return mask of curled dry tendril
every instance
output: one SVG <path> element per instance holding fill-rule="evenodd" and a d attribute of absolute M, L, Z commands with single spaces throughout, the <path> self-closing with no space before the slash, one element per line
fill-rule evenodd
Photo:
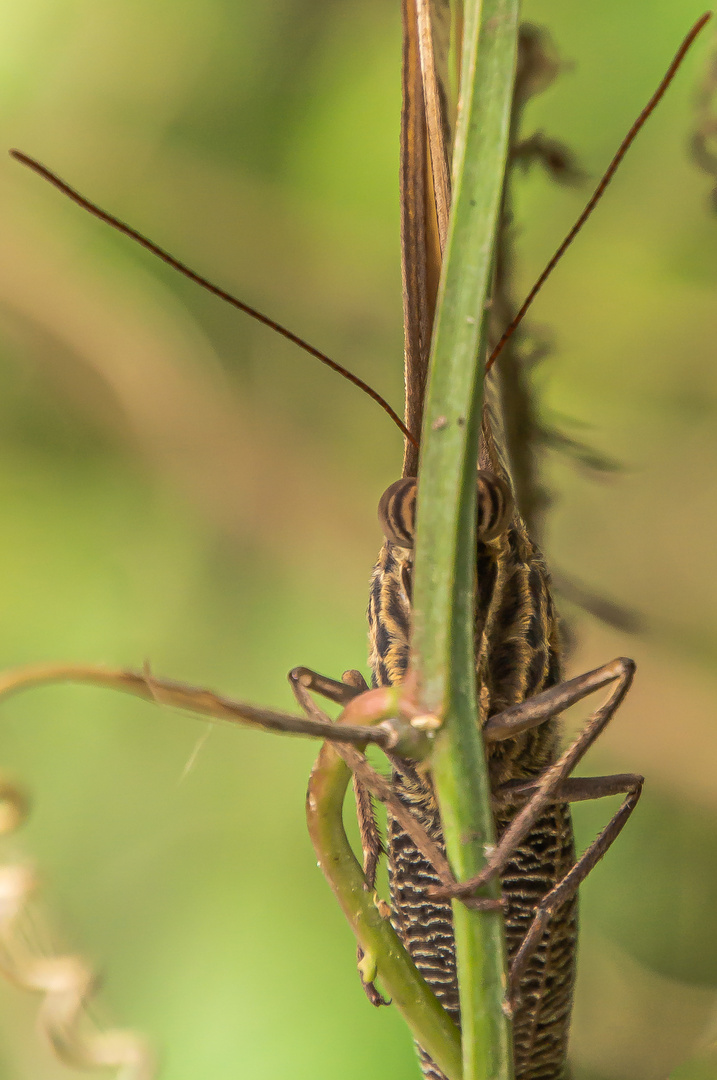
<path fill-rule="evenodd" d="M 100 1030 L 86 1013 L 97 988 L 97 979 L 85 962 L 78 956 L 47 953 L 40 942 L 49 936 L 42 925 L 41 916 L 34 910 L 33 897 L 36 887 L 36 874 L 25 862 L 0 863 L 0 973 L 17 988 L 39 995 L 38 1025 L 59 1060 L 69 1067 L 85 1070 L 114 1068 L 118 1080 L 150 1080 L 155 1075 L 152 1054 L 143 1039 L 132 1031 Z M 25 794 L 12 783 L 0 779 L 0 838 L 12 834 L 27 817 L 28 806 Z"/>

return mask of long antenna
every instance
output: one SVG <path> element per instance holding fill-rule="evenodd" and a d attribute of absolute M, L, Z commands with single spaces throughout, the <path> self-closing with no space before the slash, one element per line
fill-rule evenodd
<path fill-rule="evenodd" d="M 708 11 L 697 21 L 685 38 L 657 89 L 628 132 L 583 211 L 538 278 L 521 307 L 505 331 L 487 361 L 486 371 L 489 371 L 520 324 L 541 288 L 594 209 L 614 175 L 625 155 L 643 126 L 663 96 L 692 44 L 712 15 Z"/>
<path fill-rule="evenodd" d="M 278 333 L 351 382 L 376 402 L 389 416 L 412 445 L 418 447 L 418 441 L 384 398 L 364 381 L 279 323 L 250 306 L 197 273 L 139 232 L 87 199 L 40 162 L 18 150 L 12 149 L 9 154 L 19 162 L 46 180 L 83 209 L 133 240 L 167 264 L 209 292 Z"/>

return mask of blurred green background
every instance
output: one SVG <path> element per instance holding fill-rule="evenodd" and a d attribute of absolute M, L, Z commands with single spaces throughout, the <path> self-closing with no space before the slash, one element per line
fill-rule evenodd
<path fill-rule="evenodd" d="M 256 702 L 290 708 L 285 672 L 300 662 L 335 676 L 348 666 L 366 667 L 366 582 L 380 542 L 375 502 L 400 469 L 400 437 L 372 403 L 302 354 L 166 270 L 6 158 L 0 170 L 0 506 L 0 652 L 4 666 L 55 658 L 139 666 Z M 554 454 L 544 461 L 554 495 L 545 544 L 553 565 L 644 615 L 645 632 L 628 638 L 566 608 L 578 638 L 572 673 L 627 653 L 639 661 L 635 690 L 584 767 L 591 772 L 639 770 L 648 776 L 644 799 L 624 835 L 582 889 L 583 930 L 573 1046 L 576 1080 L 662 1080 L 681 1062 L 680 1080 L 717 1076 L 710 1048 L 717 1036 L 717 579 L 714 550 L 717 474 L 717 220 L 708 207 L 709 181 L 687 158 L 697 90 L 716 42 L 708 29 L 593 218 L 530 316 L 555 346 L 535 375 L 547 416 L 625 466 L 602 479 Z M 0 6 L 1 144 L 20 147 L 197 268 L 328 351 L 401 405 L 402 347 L 397 192 L 400 28 L 397 0 L 176 0 L 172 2 L 4 1 Z M 34 806 L 28 826 L 0 847 L 2 861 L 31 861 L 39 870 L 43 912 L 61 946 L 90 956 L 103 977 L 100 1017 L 145 1032 L 160 1050 L 164 1080 L 417 1078 L 411 1042 L 395 1010 L 372 1011 L 355 974 L 353 941 L 316 866 L 302 819 L 305 787 L 315 745 L 223 727 L 210 730 L 200 721 L 91 689 L 41 690 L 2 704 L 1 768 L 28 788 Z M 599 5 L 531 0 L 524 17 L 552 29 L 567 70 L 529 109 L 525 124 L 566 140 L 596 179 L 701 9 L 678 0 L 609 0 Z M 518 187 L 520 287 L 526 291 L 581 207 L 588 191 L 562 191 L 537 172 Z M 70 1077 L 34 1034 L 37 1002 L 3 983 L 0 987 L 0 1079 Z M 607 804 L 576 808 L 578 839 L 585 846 L 611 812 Z"/>

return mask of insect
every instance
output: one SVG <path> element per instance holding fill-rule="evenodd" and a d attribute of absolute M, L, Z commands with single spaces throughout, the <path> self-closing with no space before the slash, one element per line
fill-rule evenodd
<path fill-rule="evenodd" d="M 403 499 L 397 500 L 392 512 L 384 516 L 384 524 L 390 532 L 389 540 L 395 546 L 400 546 L 402 551 L 410 551 L 410 545 L 394 544 L 397 535 L 406 540 L 410 539 L 410 526 L 406 527 L 407 518 L 405 514 L 406 504 Z M 387 590 L 396 589 L 403 590 L 404 595 L 408 598 L 407 585 L 409 592 L 410 584 L 410 556 L 402 556 L 397 567 L 383 566 L 381 583 L 387 585 Z M 519 565 L 527 568 L 528 578 L 532 569 L 538 568 L 538 578 L 541 574 L 539 554 L 528 551 L 528 554 Z M 496 460 L 490 460 L 490 452 L 489 447 L 486 451 L 486 462 L 491 468 L 486 470 L 492 477 L 500 474 L 499 465 Z M 385 662 L 386 657 L 381 655 L 377 645 L 376 656 L 376 669 L 380 676 L 380 664 Z M 549 743 L 552 736 L 551 729 L 543 726 L 541 732 Z M 548 630 L 546 635 L 550 637 L 550 618 L 546 616 L 543 631 Z M 483 539 L 486 543 L 495 543 L 498 537 L 490 537 L 487 533 Z M 385 611 L 380 611 L 376 618 L 385 620 Z M 513 532 L 519 540 L 519 527 L 514 525 Z M 404 499 L 411 500 L 410 490 L 408 486 Z M 379 623 L 375 622 L 375 643 L 379 635 L 376 628 Z M 503 517 L 499 514 L 497 520 L 504 525 Z M 399 892 L 402 888 L 400 879 L 396 887 Z M 400 842 L 395 840 L 395 849 L 400 848 Z M 499 531 L 498 536 L 504 536 L 504 529 Z M 546 676 L 541 685 L 547 685 L 547 676 Z M 402 534 L 398 534 L 397 528 L 403 529 Z M 535 757 L 531 757 L 531 761 L 535 764 Z M 496 489 L 498 491 L 502 490 L 499 484 Z M 398 660 L 398 670 L 402 664 Z M 566 849 L 566 864 L 567 862 L 567 847 Z M 522 878 L 525 882 L 525 873 Z M 545 599 L 545 609 L 547 604 Z M 553 675 L 557 675 L 554 670 Z M 422 797 L 423 793 L 418 793 Z M 398 907 L 402 906 L 398 902 Z"/>
<path fill-rule="evenodd" d="M 514 1023 L 514 1056 L 517 1080 L 560 1080 L 565 1074 L 577 935 L 576 888 L 618 835 L 639 800 L 644 778 L 635 775 L 569 780 L 571 771 L 609 721 L 631 685 L 635 665 L 624 657 L 567 683 L 561 682 L 560 635 L 546 565 L 513 504 L 498 387 L 488 378 L 479 453 L 475 620 L 480 713 L 491 775 L 498 843 L 486 870 L 469 884 L 447 886 L 434 859 L 389 809 L 389 863 L 394 923 L 421 973 L 457 1022 L 460 1015 L 450 899 L 469 899 L 480 885 L 500 873 L 511 974 L 509 984 Z M 423 69 L 422 86 L 411 85 L 419 55 L 418 36 L 408 4 L 404 53 L 404 224 L 404 288 L 407 295 L 407 416 L 420 416 L 426 368 L 417 320 L 431 306 L 425 283 L 431 276 L 425 266 L 416 271 L 411 259 L 430 257 L 431 237 L 440 233 L 440 207 L 436 198 L 436 222 L 427 223 L 420 213 L 426 197 L 420 179 L 425 151 L 415 132 L 427 128 L 434 191 L 439 192 L 442 148 L 432 135 L 427 115 L 446 96 L 431 89 L 431 73 Z M 400 685 L 408 675 L 410 652 L 413 536 L 416 505 L 416 446 L 407 446 L 403 479 L 385 492 L 378 511 L 386 539 L 373 575 L 369 608 L 371 663 L 375 687 Z M 434 845 L 443 846 L 439 811 L 429 776 L 403 764 L 394 771 L 394 788 Z M 589 848 L 576 861 L 568 802 L 622 793 L 622 805 Z M 666 77 L 616 157 L 590 203 L 489 358 L 491 367 L 545 278 L 595 205 L 640 125 L 656 105 L 695 35 L 704 24 L 703 19 L 687 38 Z M 556 719 L 566 706 L 611 683 L 612 692 L 568 749 L 560 754 Z M 443 1080 L 444 1073 L 419 1045 L 424 1076 Z M 369 835 L 365 843 L 371 867 L 377 844 Z M 411 290 L 424 288 L 417 300 Z"/>

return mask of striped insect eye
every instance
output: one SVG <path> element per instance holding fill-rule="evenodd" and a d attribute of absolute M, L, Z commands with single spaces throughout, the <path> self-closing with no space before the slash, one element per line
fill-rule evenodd
<path fill-rule="evenodd" d="M 412 548 L 414 541 L 417 482 L 415 478 L 407 477 L 395 482 L 388 487 L 380 499 L 378 510 L 378 516 L 382 531 L 389 542 L 403 548 Z"/>
<path fill-rule="evenodd" d="M 479 470 L 477 474 L 477 539 L 484 542 L 493 540 L 506 530 L 512 519 L 514 506 L 512 491 L 508 483 L 498 476 L 488 471 Z"/>
<path fill-rule="evenodd" d="M 404 548 L 412 548 L 414 543 L 417 482 L 415 478 L 407 477 L 395 482 L 386 489 L 379 502 L 378 517 L 383 533 L 391 543 Z M 513 512 L 513 499 L 511 489 L 505 481 L 491 472 L 479 470 L 477 474 L 477 539 L 486 543 L 496 538 L 509 526 Z"/>

